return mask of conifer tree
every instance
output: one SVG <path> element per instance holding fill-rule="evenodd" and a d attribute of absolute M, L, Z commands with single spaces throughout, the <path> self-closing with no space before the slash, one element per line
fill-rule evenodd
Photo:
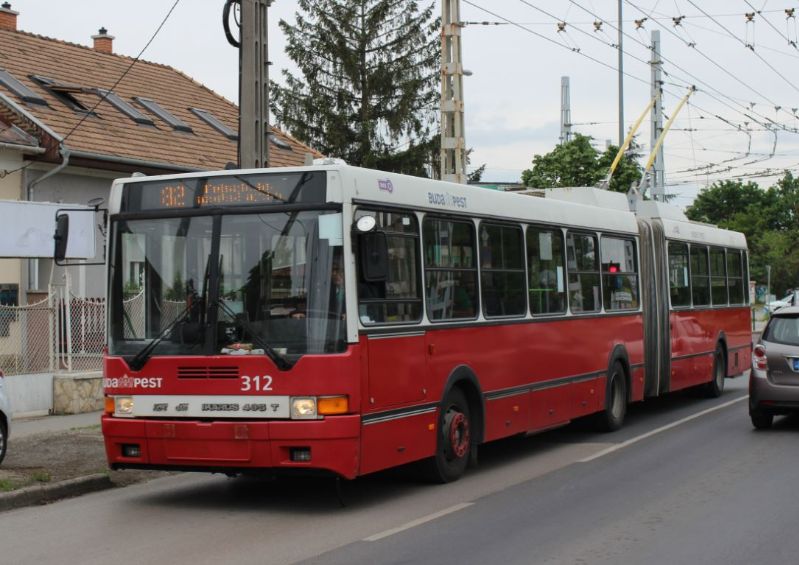
<path fill-rule="evenodd" d="M 296 23 L 292 25 L 281 19 L 280 26 L 287 38 L 287 53 L 299 69 L 300 77 L 283 70 L 284 86 L 272 83 L 272 110 L 279 125 L 300 140 L 328 156 L 342 158 L 350 164 L 423 176 L 434 141 L 431 134 L 435 126 L 439 79 L 439 21 L 433 17 L 433 3 L 421 8 L 416 0 L 297 0 Z"/>

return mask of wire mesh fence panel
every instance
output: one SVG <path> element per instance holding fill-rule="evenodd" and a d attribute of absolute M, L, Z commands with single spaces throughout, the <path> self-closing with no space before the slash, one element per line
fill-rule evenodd
<path fill-rule="evenodd" d="M 145 335 L 145 300 L 144 289 L 141 289 L 139 292 L 123 300 L 123 335 L 124 339 L 144 339 Z"/>
<path fill-rule="evenodd" d="M 54 313 L 49 297 L 37 303 L 23 306 L 0 306 L 0 370 L 7 375 L 23 374 L 47 372 L 53 370 L 54 332 Z"/>
<path fill-rule="evenodd" d="M 67 326 L 65 336 L 67 343 L 63 344 L 62 348 L 69 356 L 68 369 L 72 371 L 100 371 L 102 367 L 102 360 L 103 348 L 106 342 L 105 323 L 106 301 L 101 298 L 80 298 L 71 295 L 69 300 L 61 303 L 60 308 L 64 310 L 64 322 Z"/>

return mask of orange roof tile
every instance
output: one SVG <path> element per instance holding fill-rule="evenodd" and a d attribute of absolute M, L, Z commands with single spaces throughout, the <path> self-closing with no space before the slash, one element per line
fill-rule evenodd
<path fill-rule="evenodd" d="M 227 138 L 190 111 L 191 107 L 207 110 L 233 130 L 238 130 L 238 109 L 236 105 L 174 68 L 164 65 L 140 60 L 132 66 L 134 58 L 96 51 L 92 48 L 19 31 L 0 30 L 0 66 L 47 101 L 47 106 L 26 103 L 0 83 L 0 91 L 62 137 L 68 136 L 66 144 L 71 150 L 124 159 L 133 159 L 154 163 L 172 164 L 182 168 L 219 169 L 237 160 L 237 143 Z M 90 109 L 101 99 L 89 89 L 110 89 L 127 72 L 114 90 L 121 98 L 153 121 L 154 125 L 140 125 L 106 101 L 101 102 L 92 116 L 74 110 L 30 77 L 37 74 L 62 83 L 82 86 L 87 90 L 72 95 Z M 319 153 L 279 130 L 271 128 L 274 133 L 291 146 L 292 151 L 269 145 L 271 166 L 297 166 L 303 164 L 306 152 L 320 158 Z M 149 98 L 191 127 L 192 133 L 176 131 L 168 124 L 133 100 L 137 96 Z"/>

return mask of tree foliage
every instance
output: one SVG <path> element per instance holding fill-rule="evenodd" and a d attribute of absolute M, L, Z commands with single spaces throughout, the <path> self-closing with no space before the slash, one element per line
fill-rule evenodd
<path fill-rule="evenodd" d="M 279 124 L 300 140 L 328 156 L 342 158 L 350 164 L 423 176 L 433 144 L 431 133 L 435 120 L 439 74 L 439 21 L 433 17 L 432 1 L 422 8 L 416 0 L 297 0 L 294 25 L 282 20 L 279 25 L 287 37 L 287 53 L 299 69 L 299 77 L 283 70 L 284 86 L 272 84 L 272 110 Z"/>
<path fill-rule="evenodd" d="M 522 182 L 527 186 L 535 188 L 594 186 L 607 177 L 610 166 L 618 151 L 618 147 L 610 146 L 601 154 L 591 145 L 592 137 L 576 134 L 573 140 L 559 145 L 546 155 L 534 155 L 532 168 L 522 172 Z M 624 156 L 611 179 L 610 190 L 626 193 L 632 183 L 637 183 L 641 177 L 641 171 L 635 160 L 635 147 L 632 152 Z"/>

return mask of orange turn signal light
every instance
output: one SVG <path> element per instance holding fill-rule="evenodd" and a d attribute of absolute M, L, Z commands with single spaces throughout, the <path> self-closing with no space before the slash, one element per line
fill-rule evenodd
<path fill-rule="evenodd" d="M 317 413 L 320 415 L 331 415 L 344 414 L 348 412 L 348 396 L 331 396 L 329 397 L 319 397 L 317 401 Z"/>
<path fill-rule="evenodd" d="M 106 396 L 104 400 L 104 411 L 106 415 L 113 415 L 115 408 L 115 402 L 113 397 Z"/>

